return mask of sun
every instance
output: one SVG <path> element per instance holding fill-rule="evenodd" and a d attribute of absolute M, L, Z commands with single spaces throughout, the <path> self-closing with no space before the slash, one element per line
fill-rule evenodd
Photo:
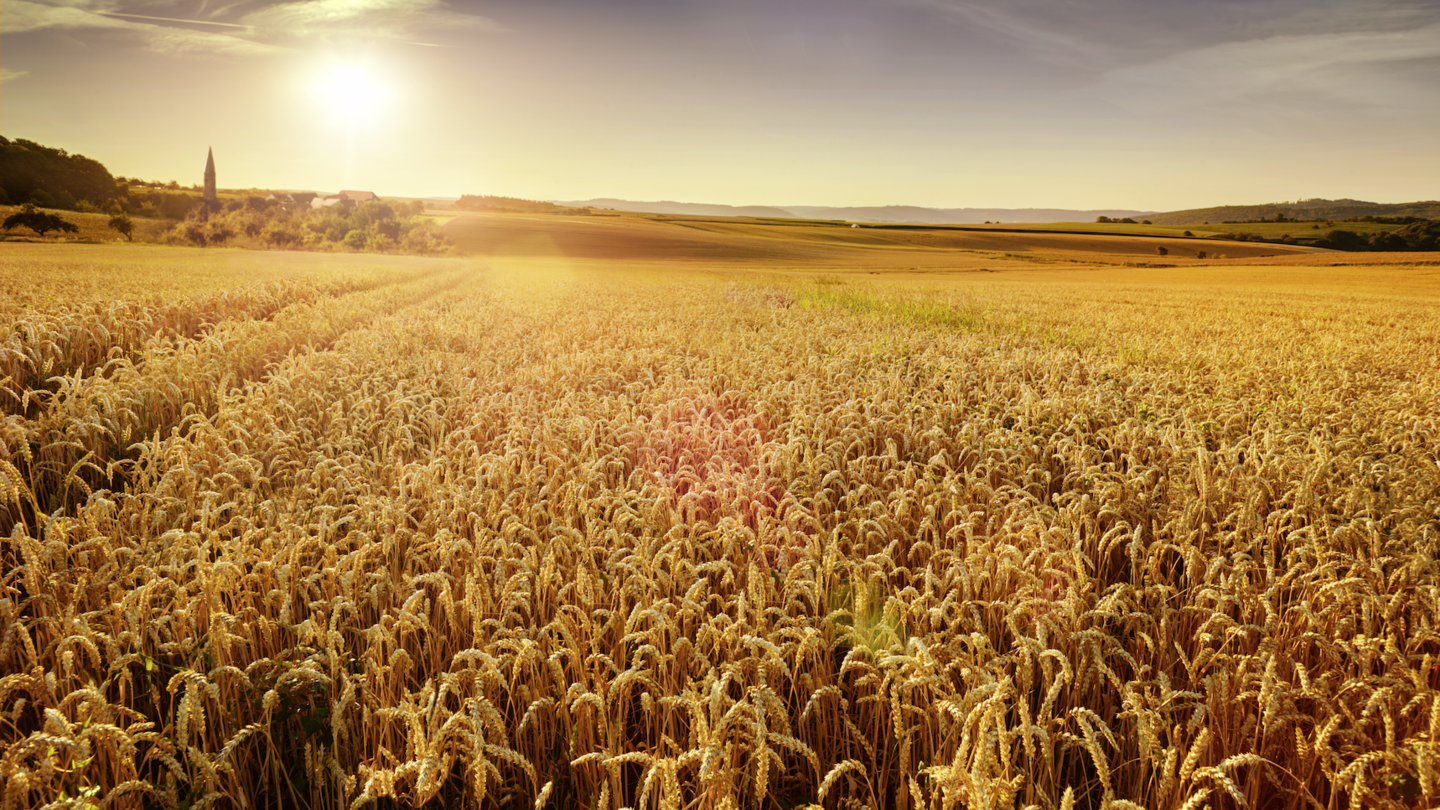
<path fill-rule="evenodd" d="M 394 96 L 393 80 L 388 73 L 372 62 L 359 60 L 337 60 L 324 65 L 315 81 L 315 90 L 323 107 L 332 117 L 345 124 L 371 123 L 380 119 L 390 107 Z"/>

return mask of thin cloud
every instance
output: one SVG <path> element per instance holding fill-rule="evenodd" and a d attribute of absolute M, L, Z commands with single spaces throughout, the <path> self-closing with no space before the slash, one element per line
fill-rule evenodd
<path fill-rule="evenodd" d="M 918 0 L 922 4 L 959 18 L 971 25 L 983 29 L 1030 50 L 1038 56 L 1048 61 L 1072 63 L 1091 63 L 1104 58 L 1105 48 L 1068 25 L 1056 24 L 1053 13 L 1027 6 L 1021 3 L 973 2 L 962 0 Z"/>
<path fill-rule="evenodd" d="M 144 35 L 151 49 L 161 53 L 179 56 L 204 55 L 220 55 L 241 57 L 270 55 L 285 52 L 287 48 L 252 40 L 238 36 L 164 26 L 147 26 Z"/>
<path fill-rule="evenodd" d="M 1239 108 L 1321 114 L 1341 103 L 1361 110 L 1408 112 L 1437 108 L 1429 89 L 1440 72 L 1440 0 L 1114 0 L 1057 3 L 1052 0 L 892 0 L 940 8 L 966 26 L 1012 44 L 1026 59 L 1065 66 L 1077 77 L 1089 77 L 1087 96 L 1139 114 L 1186 111 L 1207 115 Z"/>
<path fill-rule="evenodd" d="M 21 78 L 29 74 L 29 71 L 18 71 L 0 68 L 0 84 Z"/>
<path fill-rule="evenodd" d="M 307 37 L 340 37 L 390 40 L 402 44 L 438 46 L 424 40 L 431 31 L 460 29 L 501 30 L 487 18 L 455 12 L 439 0 L 304 0 L 274 4 L 230 20 L 224 17 L 252 3 L 230 3 L 208 10 L 209 2 L 199 4 L 192 16 L 170 13 L 175 6 L 141 2 L 115 3 L 108 0 L 60 0 L 50 3 L 27 0 L 6 0 L 2 32 L 11 34 L 47 29 L 106 29 L 128 31 L 143 38 L 152 50 L 179 55 L 255 56 L 283 52 Z M 224 31 L 196 30 L 191 26 L 228 29 Z"/>
<path fill-rule="evenodd" d="M 1036 59 L 1108 73 L 1132 66 L 1163 62 L 1171 55 L 1254 41 L 1269 41 L 1292 36 L 1312 36 L 1416 30 L 1440 21 L 1440 3 L 1435 0 L 1185 0 L 1093 0 L 1059 3 L 1049 0 L 893 0 L 940 9 L 971 26 L 1018 45 Z"/>
<path fill-rule="evenodd" d="M 1404 71 L 1388 70 L 1409 62 L 1440 59 L 1440 21 L 1425 26 L 1399 31 L 1333 33 L 1276 36 L 1241 42 L 1231 42 L 1177 54 L 1157 61 L 1111 72 L 1102 88 L 1117 98 L 1138 98 L 1154 103 L 1214 104 L 1252 97 L 1302 94 L 1369 106 L 1385 106 L 1395 101 L 1407 103 L 1408 93 L 1397 92 L 1397 85 L 1405 86 Z"/>
<path fill-rule="evenodd" d="M 137 24 L 113 18 L 79 6 L 45 4 L 26 0 L 5 0 L 3 19 L 0 17 L 0 30 L 7 34 L 11 34 L 50 28 L 71 29 L 99 28 L 130 29 L 137 28 Z"/>
<path fill-rule="evenodd" d="M 222 22 L 207 20 L 189 19 L 117 12 L 102 12 L 105 16 L 121 18 L 151 21 L 226 27 L 250 30 L 254 27 L 245 24 Z"/>
<path fill-rule="evenodd" d="M 417 39 L 417 34 L 429 31 L 458 28 L 498 30 L 498 26 L 487 18 L 454 12 L 440 0 L 301 0 L 276 5 L 245 15 L 241 21 L 267 33 L 290 36 L 335 35 L 390 39 L 401 41 Z"/>

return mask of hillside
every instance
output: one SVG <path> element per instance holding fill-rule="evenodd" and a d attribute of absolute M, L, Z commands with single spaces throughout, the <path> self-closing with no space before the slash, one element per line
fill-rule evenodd
<path fill-rule="evenodd" d="M 737 216 L 821 219 L 887 223 L 944 224 L 995 222 L 1016 223 L 1045 223 L 1061 221 L 1094 221 L 1098 216 L 1141 218 L 1151 217 L 1148 212 L 1125 210 L 1015 209 L 955 208 L 944 209 L 902 205 L 833 207 L 799 205 L 779 207 L 753 205 L 745 206 L 667 201 L 648 202 L 606 198 L 581 201 L 555 201 L 560 205 L 614 209 L 620 211 L 697 216 Z"/>
<path fill-rule="evenodd" d="M 1312 199 L 1299 201 L 1251 205 L 1237 205 L 1185 210 L 1147 216 L 1156 225 L 1218 224 L 1228 222 L 1243 222 L 1259 220 L 1274 220 L 1277 214 L 1289 220 L 1306 221 L 1342 220 L 1357 217 L 1416 217 L 1428 219 L 1440 219 L 1440 202 L 1433 201 L 1387 204 L 1347 199 L 1335 200 Z"/>
<path fill-rule="evenodd" d="M 614 209 L 620 211 L 689 216 L 738 216 L 836 220 L 882 223 L 939 225 L 943 224 L 986 223 L 1025 224 L 1094 222 L 1098 217 L 1142 219 L 1159 226 L 1214 225 L 1272 220 L 1279 214 L 1287 221 L 1337 221 L 1360 217 L 1414 217 L 1440 220 L 1440 201 L 1386 204 L 1347 199 L 1335 200 L 1318 199 L 1251 205 L 1231 205 L 1158 213 L 1135 210 L 1104 209 L 1088 210 L 1033 208 L 1017 209 L 995 208 L 935 208 L 901 205 L 879 206 L 739 206 L 669 201 L 646 202 L 609 198 L 602 198 L 580 201 L 555 201 L 558 205 Z"/>
<path fill-rule="evenodd" d="M 996 222 L 1005 223 L 1040 223 L 1093 221 L 1100 216 L 1115 218 L 1150 218 L 1150 213 L 1130 210 L 1083 210 L 1028 208 L 1024 209 L 952 208 L 943 209 L 912 206 L 891 205 L 893 206 L 842 207 L 787 206 L 786 209 L 803 218 L 820 218 L 872 222 L 895 223 L 944 224 Z"/>
<path fill-rule="evenodd" d="M 18 204 L 29 201 L 41 207 L 71 209 L 82 201 L 97 206 L 109 203 L 118 196 L 117 181 L 103 165 L 90 158 L 23 139 L 13 140 L 0 136 L 0 204 Z"/>
<path fill-rule="evenodd" d="M 556 204 L 579 207 L 605 208 L 620 211 L 677 215 L 704 216 L 736 216 L 793 218 L 797 215 L 788 210 L 766 206 L 735 206 L 719 204 L 691 203 L 667 201 L 640 202 L 611 198 L 598 198 L 584 201 L 560 202 Z"/>

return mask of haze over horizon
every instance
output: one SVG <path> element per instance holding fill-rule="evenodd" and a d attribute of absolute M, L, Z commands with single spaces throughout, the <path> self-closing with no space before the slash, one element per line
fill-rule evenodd
<path fill-rule="evenodd" d="M 98 159 L 117 175 L 198 183 L 208 147 L 214 147 L 221 187 L 370 189 L 387 196 L 505 195 L 537 199 L 675 200 L 721 204 L 1170 210 L 1321 197 L 1397 202 L 1436 198 L 1440 162 L 1440 0 L 951 0 L 494 0 L 490 2 L 422 0 L 0 0 L 4 133 Z"/>

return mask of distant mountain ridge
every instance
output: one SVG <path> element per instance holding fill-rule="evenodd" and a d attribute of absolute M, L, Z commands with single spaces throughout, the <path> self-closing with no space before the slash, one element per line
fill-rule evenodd
<path fill-rule="evenodd" d="M 870 222 L 936 224 L 975 223 L 989 221 L 1013 223 L 1039 223 L 1063 221 L 1094 221 L 1097 217 L 1128 218 L 1151 217 L 1150 212 L 1127 210 L 1010 209 L 963 208 L 943 209 L 912 206 L 839 207 L 815 206 L 738 206 L 668 201 L 643 202 L 608 198 L 600 198 L 584 201 L 553 201 L 560 205 L 602 208 L 634 212 L 699 216 L 741 216 L 787 218 L 852 220 Z"/>

